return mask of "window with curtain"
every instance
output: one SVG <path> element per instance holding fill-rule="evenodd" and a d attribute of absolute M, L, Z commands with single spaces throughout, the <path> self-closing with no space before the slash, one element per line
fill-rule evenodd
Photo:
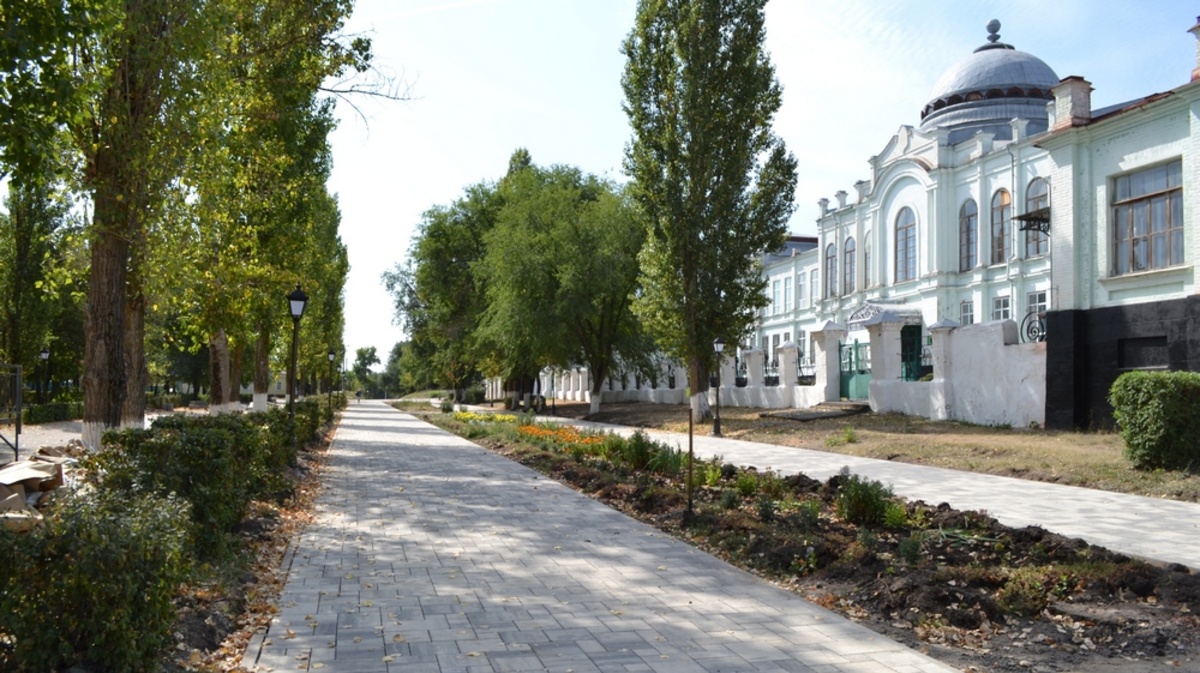
<path fill-rule="evenodd" d="M 1182 192 L 1182 160 L 1175 160 L 1169 163 L 1117 177 L 1114 181 L 1112 213 L 1113 259 L 1112 271 L 1114 276 L 1180 265 L 1184 263 L 1184 242 Z"/>

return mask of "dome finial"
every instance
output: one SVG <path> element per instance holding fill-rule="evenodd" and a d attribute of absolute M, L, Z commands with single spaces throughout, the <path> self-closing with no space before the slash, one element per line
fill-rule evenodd
<path fill-rule="evenodd" d="M 999 31 L 1001 24 L 996 18 L 988 22 L 986 27 L 989 33 L 988 41 L 995 44 L 999 39 Z"/>

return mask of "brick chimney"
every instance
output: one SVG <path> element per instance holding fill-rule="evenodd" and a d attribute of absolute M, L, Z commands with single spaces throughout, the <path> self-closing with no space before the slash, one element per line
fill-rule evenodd
<path fill-rule="evenodd" d="M 1079 76 L 1067 76 L 1059 84 L 1051 89 L 1054 96 L 1054 122 L 1052 130 L 1058 130 L 1075 126 L 1085 125 L 1091 121 L 1091 83 Z"/>

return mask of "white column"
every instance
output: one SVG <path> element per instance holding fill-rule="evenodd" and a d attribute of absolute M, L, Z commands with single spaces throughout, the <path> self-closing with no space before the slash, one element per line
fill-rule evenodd
<path fill-rule="evenodd" d="M 810 338 L 814 339 L 816 351 L 815 360 L 815 384 L 819 389 L 824 388 L 824 401 L 836 401 L 840 399 L 840 357 L 839 348 L 846 331 L 844 327 L 836 323 L 828 322 L 818 330 L 813 332 Z"/>

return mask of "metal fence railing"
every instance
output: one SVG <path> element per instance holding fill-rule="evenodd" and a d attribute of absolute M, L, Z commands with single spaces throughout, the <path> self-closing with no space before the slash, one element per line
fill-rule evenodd
<path fill-rule="evenodd" d="M 23 385 L 21 365 L 2 364 L 0 368 L 0 439 L 14 451 L 14 459 L 19 458 L 19 436 L 21 432 L 22 412 L 22 395 Z M 10 424 L 13 429 L 8 431 Z"/>

